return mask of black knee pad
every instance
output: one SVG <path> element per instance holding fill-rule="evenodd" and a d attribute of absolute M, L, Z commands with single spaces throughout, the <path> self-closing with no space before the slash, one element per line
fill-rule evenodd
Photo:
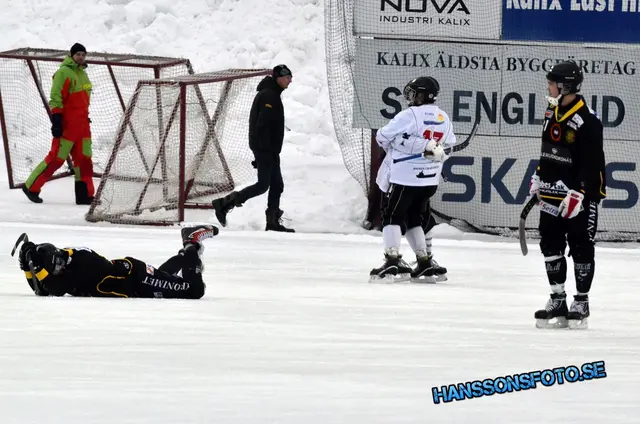
<path fill-rule="evenodd" d="M 564 256 L 566 244 L 562 239 L 553 239 L 549 240 L 549 239 L 542 238 L 539 244 L 541 253 L 546 257 L 559 255 L 560 256 Z"/>
<path fill-rule="evenodd" d="M 574 262 L 579 263 L 589 263 L 593 261 L 595 256 L 595 249 L 593 243 L 587 242 L 582 242 L 570 246 L 569 256 L 571 256 Z"/>

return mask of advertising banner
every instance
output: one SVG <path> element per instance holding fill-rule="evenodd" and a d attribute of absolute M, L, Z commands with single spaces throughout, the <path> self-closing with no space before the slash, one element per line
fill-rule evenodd
<path fill-rule="evenodd" d="M 401 91 L 410 80 L 419 76 L 434 76 L 441 86 L 438 103 L 449 115 L 457 133 L 468 134 L 477 116 L 480 120 L 479 134 L 508 137 L 539 137 L 546 104 L 547 89 L 546 74 L 555 63 L 572 58 L 582 67 L 585 78 L 581 92 L 604 124 L 607 139 L 637 141 L 638 133 L 634 117 L 640 116 L 640 87 L 637 68 L 640 58 L 640 50 L 608 48 L 579 48 L 568 50 L 563 47 L 464 43 L 358 39 L 356 46 L 356 60 L 354 76 L 355 94 L 353 98 L 353 127 L 379 129 L 407 105 Z"/>
<path fill-rule="evenodd" d="M 502 39 L 508 40 L 615 43 L 640 43 L 640 2 L 636 0 L 502 0 L 503 5 L 502 24 Z"/>
<path fill-rule="evenodd" d="M 379 129 L 407 105 L 401 93 L 407 82 L 418 76 L 433 76 L 438 80 L 441 88 L 437 103 L 451 118 L 454 130 L 461 140 L 470 132 L 474 121 L 479 117 L 479 133 L 467 148 L 455 154 L 445 162 L 443 177 L 447 182 L 441 185 L 432 204 L 437 211 L 476 225 L 504 227 L 517 227 L 519 213 L 528 196 L 529 182 L 540 155 L 542 123 L 547 104 L 546 72 L 558 61 L 573 59 L 583 68 L 585 79 L 581 93 L 604 124 L 608 195 L 602 204 L 603 210 L 598 227 L 605 231 L 640 231 L 640 213 L 638 208 L 640 176 L 636 169 L 640 160 L 640 138 L 634 117 L 640 116 L 639 90 L 637 68 L 640 52 L 629 49 L 601 48 L 582 48 L 568 50 L 562 47 L 443 42 L 424 42 L 389 40 L 358 40 L 354 78 L 355 91 L 353 98 L 353 127 Z M 528 222 L 529 228 L 536 228 L 538 216 L 537 209 Z"/>
<path fill-rule="evenodd" d="M 499 39 L 500 34 L 501 21 L 500 16 L 501 5 L 499 0 L 354 0 L 354 36 L 361 36 L 398 37 L 419 39 L 437 37 L 468 38 Z"/>
<path fill-rule="evenodd" d="M 463 220 L 476 226 L 499 227 L 517 227 L 521 210 L 528 197 L 530 179 L 536 168 L 539 159 L 541 142 L 539 138 L 475 137 L 466 149 L 452 155 L 444 164 L 443 179 L 432 201 L 434 209 L 450 217 Z M 640 177 L 637 167 L 640 160 L 640 152 L 637 148 L 637 143 L 605 140 L 607 198 L 601 202 L 601 212 L 598 219 L 598 230 L 610 232 L 640 232 L 640 208 L 638 208 Z M 527 228 L 536 229 L 539 221 L 539 209 L 535 208 L 527 220 Z"/>

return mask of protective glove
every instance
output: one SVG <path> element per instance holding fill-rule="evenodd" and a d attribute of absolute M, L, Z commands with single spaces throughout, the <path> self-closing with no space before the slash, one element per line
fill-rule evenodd
<path fill-rule="evenodd" d="M 430 140 L 427 145 L 424 154 L 424 156 L 438 162 L 444 162 L 448 157 L 445 152 L 443 147 L 439 143 L 434 140 Z"/>
<path fill-rule="evenodd" d="M 32 255 L 35 251 L 35 244 L 32 242 L 25 242 L 21 247 L 19 254 L 19 265 L 21 270 L 25 271 L 30 271 L 27 256 Z"/>
<path fill-rule="evenodd" d="M 564 218 L 569 219 L 573 218 L 579 214 L 583 210 L 582 203 L 584 196 L 583 194 L 574 190 L 570 190 L 562 201 L 559 207 L 559 215 Z"/>
<path fill-rule="evenodd" d="M 62 137 L 63 131 L 63 117 L 61 113 L 56 113 L 51 115 L 51 123 L 52 121 L 51 133 L 54 138 L 58 138 Z"/>
<path fill-rule="evenodd" d="M 535 196 L 539 198 L 540 186 L 540 179 L 538 175 L 537 174 L 533 174 L 531 178 L 530 184 L 529 191 L 530 196 Z"/>

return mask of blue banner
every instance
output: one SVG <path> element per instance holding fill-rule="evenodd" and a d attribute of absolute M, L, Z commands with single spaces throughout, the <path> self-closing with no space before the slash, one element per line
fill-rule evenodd
<path fill-rule="evenodd" d="M 507 40 L 582 42 L 628 43 L 640 43 L 640 0 L 503 0 L 502 39 Z"/>

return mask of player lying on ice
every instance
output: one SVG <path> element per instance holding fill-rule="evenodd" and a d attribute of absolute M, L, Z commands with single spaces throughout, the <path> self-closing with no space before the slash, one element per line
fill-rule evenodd
<path fill-rule="evenodd" d="M 183 248 L 158 268 L 132 257 L 109 260 L 89 248 L 67 248 L 61 249 L 49 243 L 36 244 L 26 240 L 19 251 L 20 268 L 24 271 L 29 285 L 37 296 L 63 296 L 67 294 L 80 297 L 162 298 L 187 299 L 198 299 L 204 296 L 206 286 L 202 278 L 203 265 L 200 258 L 204 248 L 202 241 L 218 234 L 218 228 L 209 224 L 182 228 L 181 232 Z"/>

